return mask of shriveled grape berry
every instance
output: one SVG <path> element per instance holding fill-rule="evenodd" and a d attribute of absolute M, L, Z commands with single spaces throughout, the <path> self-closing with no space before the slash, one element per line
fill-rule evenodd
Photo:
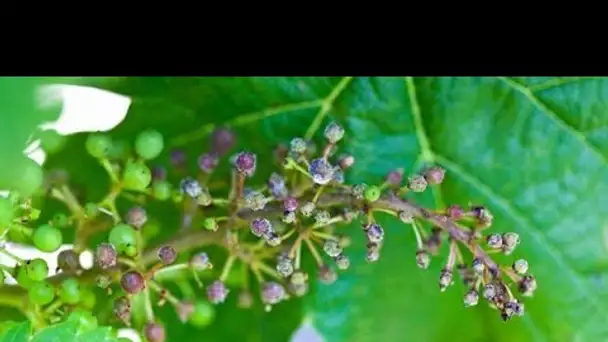
<path fill-rule="evenodd" d="M 256 155 L 252 153 L 244 151 L 246 152 L 241 152 L 237 154 L 235 159 L 234 164 L 238 172 L 250 178 L 254 173 L 256 169 Z"/>
<path fill-rule="evenodd" d="M 135 152 L 142 158 L 148 160 L 156 158 L 162 151 L 164 147 L 164 139 L 161 133 L 153 129 L 146 129 L 138 134 L 135 139 Z"/>
<path fill-rule="evenodd" d="M 130 225 L 138 229 L 139 229 L 146 223 L 147 219 L 147 214 L 145 209 L 141 207 L 137 206 L 136 207 L 132 207 L 127 213 L 126 218 L 126 222 Z"/>
<path fill-rule="evenodd" d="M 373 223 L 374 224 L 369 224 L 365 229 L 366 235 L 368 239 L 369 242 L 374 243 L 379 243 L 383 241 L 384 235 L 384 231 L 382 227 L 380 225 Z"/>
<path fill-rule="evenodd" d="M 427 187 L 427 180 L 421 175 L 414 175 L 408 179 L 408 183 L 407 185 L 408 189 L 409 189 L 414 192 L 423 192 Z"/>
<path fill-rule="evenodd" d="M 49 283 L 45 281 L 40 281 L 42 282 L 37 282 L 31 285 L 31 286 L 28 290 L 28 296 L 30 301 L 35 304 L 42 306 L 46 305 L 53 301 L 55 297 L 55 290 Z"/>
<path fill-rule="evenodd" d="M 486 241 L 489 247 L 494 249 L 498 249 L 502 247 L 503 245 L 503 238 L 500 234 L 496 233 L 492 233 L 487 236 Z"/>
<path fill-rule="evenodd" d="M 206 153 L 199 156 L 198 160 L 198 164 L 201 171 L 208 174 L 212 172 L 218 166 L 219 162 L 218 156 L 215 154 L 210 153 Z"/>
<path fill-rule="evenodd" d="M 442 168 L 437 166 L 433 166 L 425 171 L 424 176 L 428 184 L 434 185 L 436 184 L 440 184 L 443 182 L 445 175 L 445 169 Z"/>
<path fill-rule="evenodd" d="M 157 323 L 149 322 L 144 327 L 144 336 L 148 342 L 164 342 L 166 339 L 166 334 L 165 329 L 161 324 Z"/>
<path fill-rule="evenodd" d="M 37 258 L 29 261 L 27 261 L 25 268 L 28 276 L 32 281 L 37 282 L 44 280 L 48 275 L 48 265 L 44 259 Z"/>
<path fill-rule="evenodd" d="M 453 284 L 453 273 L 449 270 L 442 270 L 440 276 L 439 281 L 439 285 L 440 291 L 444 291 L 450 286 Z"/>
<path fill-rule="evenodd" d="M 341 140 L 343 138 L 344 134 L 344 130 L 340 125 L 335 122 L 330 122 L 326 127 L 324 131 L 324 135 L 327 140 L 331 143 L 334 144 Z"/>
<path fill-rule="evenodd" d="M 250 223 L 250 227 L 251 231 L 255 236 L 260 237 L 264 236 L 265 235 L 272 230 L 272 225 L 269 220 L 268 220 L 264 218 L 254 218 Z"/>
<path fill-rule="evenodd" d="M 140 291 L 144 289 L 145 285 L 145 280 L 142 274 L 136 271 L 132 270 L 133 271 L 128 271 L 123 274 L 120 281 L 120 284 L 123 290 L 128 293 L 133 294 L 139 293 Z"/>
<path fill-rule="evenodd" d="M 216 280 L 209 285 L 206 290 L 207 297 L 209 301 L 213 304 L 218 304 L 223 303 L 226 299 L 230 291 L 221 280 Z"/>
<path fill-rule="evenodd" d="M 325 253 L 331 257 L 336 257 L 342 253 L 342 248 L 336 240 L 333 240 L 329 239 L 331 240 L 326 240 L 323 246 L 323 249 Z"/>
<path fill-rule="evenodd" d="M 509 232 L 502 235 L 503 245 L 503 252 L 507 255 L 511 254 L 520 241 L 519 236 L 517 233 L 511 232 Z"/>
<path fill-rule="evenodd" d="M 427 269 L 429 266 L 431 261 L 431 257 L 430 255 L 427 251 L 423 250 L 418 250 L 416 253 L 416 262 L 417 266 L 421 269 Z"/>
<path fill-rule="evenodd" d="M 346 270 L 349 268 L 350 264 L 350 260 L 347 256 L 343 254 L 338 254 L 334 259 L 335 262 L 338 269 L 342 270 Z"/>
<path fill-rule="evenodd" d="M 79 256 L 73 249 L 67 249 L 60 252 L 57 257 L 57 262 L 58 268 L 62 271 L 67 273 L 71 273 L 77 271 L 80 267 Z"/>
<path fill-rule="evenodd" d="M 318 158 L 311 161 L 309 166 L 308 171 L 311 176 L 313 181 L 317 184 L 322 185 L 326 185 L 332 180 L 334 172 L 334 168 L 326 159 L 322 158 Z"/>
<path fill-rule="evenodd" d="M 33 242 L 35 247 L 44 252 L 50 253 L 55 251 L 61 246 L 63 239 L 62 233 L 58 228 L 51 226 L 47 224 L 43 224 L 36 229 L 32 237 Z"/>
<path fill-rule="evenodd" d="M 276 271 L 282 276 L 287 278 L 288 277 L 294 272 L 294 269 L 293 260 L 287 257 L 282 257 L 277 260 Z"/>
<path fill-rule="evenodd" d="M 282 285 L 275 282 L 267 282 L 262 285 L 261 298 L 262 302 L 267 305 L 274 305 L 280 302 L 285 299 L 286 295 L 285 289 Z"/>
<path fill-rule="evenodd" d="M 113 307 L 113 311 L 114 315 L 126 325 L 130 324 L 132 310 L 131 304 L 127 297 L 123 296 L 114 300 Z"/>
<path fill-rule="evenodd" d="M 518 289 L 521 294 L 526 297 L 531 297 L 534 293 L 537 288 L 537 284 L 536 280 L 533 276 L 529 275 L 525 275 L 527 276 L 522 277 L 518 284 Z"/>
<path fill-rule="evenodd" d="M 321 283 L 328 285 L 333 284 L 337 279 L 337 274 L 334 269 L 326 265 L 324 265 L 319 268 L 318 274 L 318 278 Z"/>
<path fill-rule="evenodd" d="M 519 274 L 523 275 L 523 274 L 527 273 L 528 269 L 528 263 L 527 261 L 523 259 L 519 259 L 514 262 L 512 266 L 512 269 Z"/>
<path fill-rule="evenodd" d="M 484 285 L 483 292 L 483 296 L 486 300 L 491 301 L 499 294 L 499 291 L 496 285 L 492 283 L 491 283 Z"/>
<path fill-rule="evenodd" d="M 374 263 L 378 261 L 380 257 L 380 247 L 378 244 L 374 243 L 369 243 L 367 244 L 366 255 L 366 261 L 370 263 Z"/>
<path fill-rule="evenodd" d="M 477 291 L 473 290 L 469 290 L 464 296 L 464 305 L 465 307 L 469 307 L 476 306 L 478 303 L 479 299 L 479 295 Z"/>
<path fill-rule="evenodd" d="M 167 265 L 174 263 L 177 258 L 177 254 L 176 250 L 172 247 L 168 245 L 164 245 L 159 248 L 158 253 L 159 260 L 164 264 Z"/>
<path fill-rule="evenodd" d="M 107 269 L 115 267 L 117 265 L 117 261 L 118 255 L 116 250 L 113 245 L 106 243 L 100 243 L 96 249 L 95 260 L 97 265 L 102 269 Z"/>
<path fill-rule="evenodd" d="M 204 252 L 201 252 L 194 254 L 190 259 L 189 263 L 192 268 L 199 271 L 208 269 L 212 268 L 212 265 L 209 258 L 208 254 Z"/>
<path fill-rule="evenodd" d="M 306 284 L 308 279 L 308 275 L 302 271 L 301 270 L 297 270 L 292 273 L 292 274 L 289 280 L 291 284 L 298 285 Z"/>

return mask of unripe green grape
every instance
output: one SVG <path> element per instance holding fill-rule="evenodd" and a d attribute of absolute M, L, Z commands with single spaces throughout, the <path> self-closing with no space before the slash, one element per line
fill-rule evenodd
<path fill-rule="evenodd" d="M 59 152 L 64 147 L 67 140 L 67 137 L 60 134 L 55 130 L 49 129 L 51 130 L 45 130 L 40 133 L 40 145 L 45 152 L 52 154 Z"/>
<path fill-rule="evenodd" d="M 153 192 L 153 196 L 157 199 L 163 201 L 167 200 L 171 198 L 172 192 L 172 187 L 170 183 L 165 181 L 161 181 L 153 184 L 152 190 Z"/>
<path fill-rule="evenodd" d="M 162 151 L 164 147 L 164 141 L 163 137 L 161 133 L 155 130 L 151 129 L 146 130 L 141 132 L 137 135 L 135 142 L 135 150 L 138 155 L 142 158 L 148 160 L 156 158 Z"/>
<path fill-rule="evenodd" d="M 16 280 L 18 284 L 22 287 L 26 289 L 29 289 L 32 285 L 36 283 L 36 282 L 30 279 L 25 268 L 26 267 L 20 266 L 17 269 L 17 273 Z"/>
<path fill-rule="evenodd" d="M 189 323 L 197 327 L 205 327 L 211 324 L 215 317 L 215 308 L 207 301 L 200 300 L 195 303 L 194 307 L 194 311 L 192 313 L 189 317 Z"/>
<path fill-rule="evenodd" d="M 151 182 L 152 177 L 150 169 L 143 162 L 128 161 L 125 166 L 123 174 L 123 178 L 122 182 L 124 187 L 129 190 L 134 190 L 138 191 L 146 189 Z"/>
<path fill-rule="evenodd" d="M 180 191 L 176 189 L 172 191 L 172 199 L 175 203 L 179 203 L 183 201 L 184 197 L 184 194 Z"/>
<path fill-rule="evenodd" d="M 69 304 L 75 304 L 79 302 L 81 298 L 80 286 L 78 282 L 75 278 L 69 278 L 63 281 L 62 281 L 59 287 L 59 297 L 64 303 Z"/>
<path fill-rule="evenodd" d="M 135 257 L 137 254 L 137 250 L 136 246 L 132 245 L 129 245 L 125 248 L 124 253 L 125 255 L 129 257 Z"/>
<path fill-rule="evenodd" d="M 93 310 L 95 308 L 96 302 L 96 297 L 93 291 L 87 288 L 83 289 L 81 289 L 80 300 L 80 305 L 84 308 L 89 310 Z"/>
<path fill-rule="evenodd" d="M 52 225 L 55 227 L 60 228 L 64 228 L 68 226 L 69 224 L 69 220 L 68 216 L 64 213 L 56 213 L 53 217 L 52 221 Z"/>
<path fill-rule="evenodd" d="M 118 224 L 112 228 L 109 234 L 108 241 L 110 244 L 114 245 L 119 253 L 123 253 L 127 250 L 129 246 L 137 246 L 137 235 L 136 230 L 132 227 L 126 224 Z"/>
<path fill-rule="evenodd" d="M 98 133 L 93 133 L 88 135 L 85 143 L 85 147 L 88 153 L 95 158 L 101 159 L 107 157 L 112 147 L 112 141 L 110 137 L 104 134 Z"/>
<path fill-rule="evenodd" d="M 4 197 L 0 197 L 0 232 L 3 232 L 11 223 L 14 217 L 14 210 L 13 203 L 9 199 Z"/>
<path fill-rule="evenodd" d="M 48 275 L 48 265 L 45 260 L 39 258 L 28 261 L 25 268 L 27 275 L 32 281 L 37 282 L 44 280 Z"/>
<path fill-rule="evenodd" d="M 35 247 L 44 252 L 53 252 L 57 250 L 61 245 L 63 240 L 62 234 L 60 230 L 47 224 L 43 224 L 37 228 L 34 232 L 32 239 Z"/>
<path fill-rule="evenodd" d="M 97 318 L 90 312 L 86 311 L 82 309 L 75 309 L 67 317 L 66 321 L 71 322 L 78 322 L 78 327 L 79 325 L 80 330 L 84 332 L 93 330 L 93 329 L 97 328 L 98 324 Z"/>
<path fill-rule="evenodd" d="M 117 141 L 113 141 L 110 150 L 108 154 L 108 157 L 114 159 L 125 159 L 129 157 L 131 151 L 131 147 L 127 141 L 123 140 L 119 140 Z"/>
<path fill-rule="evenodd" d="M 364 192 L 364 196 L 365 200 L 369 202 L 373 202 L 377 201 L 380 197 L 381 193 L 381 189 L 377 186 L 372 186 L 367 187 Z"/>
<path fill-rule="evenodd" d="M 48 282 L 44 281 L 42 282 L 38 282 L 34 284 L 29 288 L 28 293 L 29 298 L 32 303 L 42 306 L 51 303 L 55 296 L 55 290 Z"/>

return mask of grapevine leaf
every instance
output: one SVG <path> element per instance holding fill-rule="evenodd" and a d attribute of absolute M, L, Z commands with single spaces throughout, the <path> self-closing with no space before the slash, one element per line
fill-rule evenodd
<path fill-rule="evenodd" d="M 31 325 L 29 321 L 25 321 L 23 322 L 10 322 L 10 326 L 0 335 L 0 342 L 24 342 L 28 341 L 30 334 Z"/>

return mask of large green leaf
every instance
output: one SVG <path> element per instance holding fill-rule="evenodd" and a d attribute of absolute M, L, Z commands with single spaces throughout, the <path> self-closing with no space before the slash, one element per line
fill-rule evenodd
<path fill-rule="evenodd" d="M 127 120 L 113 132 L 115 137 L 128 139 L 147 126 L 163 131 L 170 145 L 183 147 L 190 157 L 191 171 L 196 167 L 196 156 L 208 147 L 207 137 L 214 125 L 228 124 L 238 131 L 238 148 L 246 148 L 259 154 L 258 182 L 266 178 L 271 170 L 272 146 L 304 134 L 312 123 L 311 133 L 334 118 L 348 129 L 342 150 L 352 152 L 357 162 L 347 181 L 379 182 L 390 169 L 404 166 L 409 173 L 427 164 L 439 163 L 449 171 L 444 184 L 417 199 L 430 207 L 446 204 L 485 203 L 495 215 L 494 230 L 519 232 L 523 240 L 513 257 L 528 258 L 533 273 L 538 277 L 539 287 L 535 297 L 526 301 L 526 316 L 503 324 L 496 312 L 482 306 L 465 309 L 462 304 L 463 289 L 457 285 L 440 294 L 436 283 L 443 260 L 437 257 L 428 271 L 419 271 L 414 263 L 415 241 L 410 229 L 386 217 L 387 238 L 380 263 L 369 265 L 364 261 L 364 244 L 359 229 L 351 229 L 355 242 L 349 251 L 353 266 L 333 286 L 318 285 L 303 305 L 288 302 L 269 315 L 247 313 L 234 308 L 234 299 L 221 307 L 216 324 L 204 330 L 204 335 L 233 340 L 285 341 L 305 317 L 330 341 L 533 341 L 603 340 L 608 336 L 608 313 L 605 269 L 608 261 L 603 235 L 608 223 L 602 204 L 608 200 L 608 120 L 608 79 L 564 78 L 557 79 L 529 78 L 511 79 L 489 78 L 275 78 L 130 78 L 113 80 L 108 89 L 134 97 Z M 83 138 L 78 136 L 70 141 L 65 151 L 49 160 L 51 166 L 62 166 L 74 172 L 72 178 L 83 185 L 93 200 L 104 195 L 103 170 L 84 154 Z M 178 340 L 194 340 L 202 332 L 170 326 L 167 331 Z M 170 235 L 177 219 L 169 218 L 162 233 Z M 176 325 L 175 313 L 168 311 L 162 316 Z M 157 161 L 167 163 L 167 150 Z M 157 214 L 164 220 L 172 213 Z"/>

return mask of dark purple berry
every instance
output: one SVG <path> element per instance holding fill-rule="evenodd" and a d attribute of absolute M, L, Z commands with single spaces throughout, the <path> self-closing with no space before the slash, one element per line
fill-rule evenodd
<path fill-rule="evenodd" d="M 384 237 L 384 233 L 383 229 L 380 225 L 373 223 L 374 224 L 369 224 L 365 229 L 366 234 L 369 241 L 370 242 L 374 243 L 378 243 L 382 242 Z"/>
<path fill-rule="evenodd" d="M 324 185 L 329 183 L 333 178 L 334 172 L 334 168 L 326 159 L 322 158 L 318 158 L 313 160 L 310 164 L 308 170 L 311 176 L 313 181 L 317 184 Z"/>
<path fill-rule="evenodd" d="M 219 160 L 217 155 L 210 153 L 205 153 L 207 154 L 202 154 L 198 159 L 198 164 L 201 171 L 205 173 L 210 173 L 218 166 Z"/>
<path fill-rule="evenodd" d="M 123 296 L 116 299 L 113 304 L 113 312 L 118 319 L 122 321 L 125 325 L 129 326 L 131 317 L 131 306 L 130 301 L 125 297 Z"/>
<path fill-rule="evenodd" d="M 160 260 L 163 264 L 168 265 L 174 263 L 177 258 L 177 254 L 176 250 L 172 247 L 168 245 L 164 245 L 159 248 L 158 252 L 158 256 Z"/>
<path fill-rule="evenodd" d="M 389 186 L 393 187 L 397 187 L 401 185 L 401 183 L 403 180 L 404 168 L 400 168 L 389 172 L 387 176 L 386 177 L 386 182 Z"/>
<path fill-rule="evenodd" d="M 250 228 L 252 232 L 255 236 L 260 237 L 264 236 L 272 230 L 272 226 L 269 220 L 268 220 L 264 218 L 254 218 L 250 223 Z"/>
<path fill-rule="evenodd" d="M 95 260 L 97 265 L 102 269 L 107 269 L 115 267 L 117 264 L 117 252 L 113 245 L 106 243 L 102 243 L 98 245 L 96 251 Z"/>
<path fill-rule="evenodd" d="M 489 247 L 494 249 L 498 249 L 502 247 L 503 245 L 503 238 L 500 234 L 496 233 L 492 233 L 487 236 L 486 241 Z"/>
<path fill-rule="evenodd" d="M 203 252 L 199 252 L 199 253 L 193 255 L 190 260 L 190 266 L 196 270 L 205 270 L 213 267 L 207 254 L 207 253 Z"/>
<path fill-rule="evenodd" d="M 226 287 L 222 281 L 216 280 L 208 286 L 206 291 L 208 299 L 212 304 L 219 304 L 224 302 L 226 298 L 230 291 Z"/>
<path fill-rule="evenodd" d="M 273 172 L 270 177 L 267 183 L 268 188 L 271 194 L 277 199 L 283 199 L 287 195 L 287 191 L 285 181 L 285 179 L 277 173 Z"/>
<path fill-rule="evenodd" d="M 139 230 L 147 221 L 147 214 L 145 209 L 141 207 L 137 206 L 130 209 L 127 213 L 126 218 L 126 222 L 134 227 Z"/>
<path fill-rule="evenodd" d="M 237 171 L 244 175 L 249 177 L 253 175 L 256 169 L 256 155 L 252 153 L 248 152 L 240 152 L 236 157 L 234 163 Z"/>
<path fill-rule="evenodd" d="M 262 302 L 267 305 L 274 305 L 280 302 L 285 299 L 286 295 L 285 289 L 282 285 L 275 282 L 267 282 L 262 285 L 261 298 Z"/>
<path fill-rule="evenodd" d="M 136 271 L 128 271 L 121 276 L 120 284 L 123 290 L 128 293 L 133 294 L 139 293 L 140 291 L 144 289 L 145 285 L 145 280 L 142 274 Z"/>
<path fill-rule="evenodd" d="M 157 323 L 148 322 L 144 327 L 144 336 L 148 342 L 164 342 L 166 339 L 166 335 L 165 328 L 161 325 Z"/>
<path fill-rule="evenodd" d="M 173 166 L 182 166 L 185 162 L 187 157 L 186 156 L 185 152 L 182 150 L 176 149 L 174 149 L 170 151 L 170 161 Z"/>
<path fill-rule="evenodd" d="M 425 171 L 424 176 L 428 184 L 434 185 L 435 184 L 440 184 L 443 182 L 445 175 L 445 171 L 443 168 L 436 166 L 430 168 Z"/>
<path fill-rule="evenodd" d="M 236 138 L 234 133 L 230 129 L 223 127 L 214 130 L 211 137 L 211 148 L 213 152 L 220 156 L 224 155 L 234 146 L 236 142 Z"/>
<path fill-rule="evenodd" d="M 79 255 L 71 249 L 67 249 L 60 252 L 57 257 L 57 262 L 58 268 L 62 271 L 67 273 L 71 273 L 76 271 L 80 269 Z"/>
<path fill-rule="evenodd" d="M 167 176 L 167 172 L 165 168 L 162 166 L 154 166 L 151 171 L 153 180 L 158 182 L 163 181 L 165 180 Z"/>
<path fill-rule="evenodd" d="M 447 210 L 447 216 L 454 220 L 458 220 L 462 218 L 464 215 L 464 211 L 461 206 L 457 205 L 451 205 Z"/>
<path fill-rule="evenodd" d="M 286 211 L 290 212 L 294 212 L 297 208 L 298 206 L 298 202 L 296 198 L 289 196 L 290 197 L 286 197 L 283 201 L 283 206 L 285 210 Z"/>
<path fill-rule="evenodd" d="M 337 279 L 337 274 L 334 269 L 326 265 L 324 265 L 319 268 L 318 278 L 321 283 L 328 285 L 333 284 Z"/>
<path fill-rule="evenodd" d="M 342 170 L 345 170 L 349 168 L 354 164 L 355 160 L 355 158 L 351 155 L 341 155 L 339 159 L 339 165 Z"/>

